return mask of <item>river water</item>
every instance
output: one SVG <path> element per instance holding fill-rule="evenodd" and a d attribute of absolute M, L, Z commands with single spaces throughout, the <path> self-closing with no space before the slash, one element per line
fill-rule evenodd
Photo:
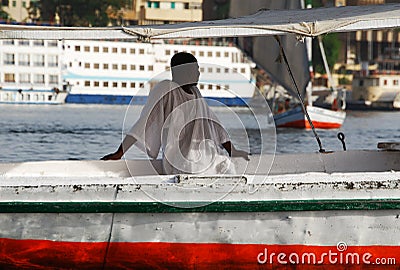
<path fill-rule="evenodd" d="M 0 162 L 14 162 L 56 160 L 96 160 L 108 153 L 115 151 L 121 141 L 123 131 L 136 120 L 140 112 L 141 107 L 129 107 L 128 118 L 124 118 L 129 106 L 97 105 L 80 105 L 67 104 L 58 106 L 26 105 L 0 105 Z M 342 144 L 337 138 L 337 134 L 340 130 L 345 134 L 347 149 L 376 149 L 377 142 L 388 141 L 395 141 L 400 142 L 400 112 L 355 112 L 349 111 L 343 127 L 339 130 L 317 130 L 325 150 L 342 150 Z M 317 152 L 319 148 L 311 130 L 279 129 L 276 132 L 276 153 Z M 214 110 L 226 127 L 236 145 L 245 148 L 243 134 L 240 127 L 236 126 L 231 116 L 222 109 L 215 108 Z M 260 141 L 260 132 L 246 122 L 247 111 L 243 109 L 234 109 L 234 113 L 244 122 L 249 139 L 251 152 L 256 154 L 263 150 Z M 264 134 L 269 144 L 275 143 L 274 130 L 271 125 Z M 133 150 L 133 154 L 128 158 L 147 158 L 140 150 Z M 267 153 L 275 149 L 275 145 L 267 147 Z"/>

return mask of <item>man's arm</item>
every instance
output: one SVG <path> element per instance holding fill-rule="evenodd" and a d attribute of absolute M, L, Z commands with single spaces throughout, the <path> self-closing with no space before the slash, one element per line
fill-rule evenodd
<path fill-rule="evenodd" d="M 241 157 L 248 161 L 250 160 L 248 156 L 250 154 L 245 151 L 236 149 L 233 144 L 229 141 L 224 143 L 222 145 L 224 148 L 228 153 L 231 157 Z"/>
<path fill-rule="evenodd" d="M 117 160 L 121 159 L 124 154 L 136 141 L 137 140 L 133 137 L 129 135 L 126 135 L 123 141 L 120 145 L 117 151 L 113 153 L 107 155 L 101 158 L 101 160 Z"/>

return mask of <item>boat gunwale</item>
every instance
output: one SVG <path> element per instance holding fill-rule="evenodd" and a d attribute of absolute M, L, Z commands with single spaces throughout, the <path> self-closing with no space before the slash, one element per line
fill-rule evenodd
<path fill-rule="evenodd" d="M 140 201 L 61 201 L 56 202 L 18 201 L 0 202 L 0 213 L 218 213 L 247 212 L 274 212 L 297 211 L 317 211 L 360 210 L 364 211 L 377 210 L 400 210 L 400 198 L 376 198 L 372 199 L 329 199 L 307 200 L 279 200 L 235 201 L 217 201 L 213 202 L 195 201 L 188 202 L 182 201 L 169 201 L 165 203 L 157 201 L 148 202 Z"/>

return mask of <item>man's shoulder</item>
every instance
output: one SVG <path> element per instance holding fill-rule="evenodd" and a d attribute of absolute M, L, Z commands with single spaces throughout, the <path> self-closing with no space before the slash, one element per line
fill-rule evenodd
<path fill-rule="evenodd" d="M 151 90 L 153 93 L 166 94 L 180 86 L 178 84 L 170 80 L 163 80 L 156 84 L 152 90 Z"/>

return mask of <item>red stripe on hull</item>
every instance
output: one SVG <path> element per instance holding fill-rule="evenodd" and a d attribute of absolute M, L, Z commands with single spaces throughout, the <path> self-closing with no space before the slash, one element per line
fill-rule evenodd
<path fill-rule="evenodd" d="M 297 120 L 295 121 L 290 122 L 283 124 L 277 126 L 280 127 L 284 127 L 297 128 L 301 128 L 310 129 L 311 127 L 307 120 Z M 334 129 L 342 127 L 340 126 L 342 125 L 338 123 L 326 122 L 313 121 L 313 124 L 315 128 L 324 129 Z"/>
<path fill-rule="evenodd" d="M 108 244 L 104 242 L 60 242 L 44 240 L 26 240 L 0 239 L 0 269 L 44 269 L 55 268 L 84 269 L 97 269 L 101 268 L 112 269 L 215 269 L 219 268 L 228 269 L 252 269 L 256 268 L 271 269 L 285 269 L 289 267 L 297 269 L 377 269 L 376 258 L 395 259 L 390 264 L 385 264 L 384 269 L 398 269 L 400 262 L 400 246 L 362 246 L 349 247 L 341 253 L 336 246 L 275 245 L 252 244 L 186 243 L 137 243 L 115 242 L 110 243 L 106 260 L 104 259 Z M 315 254 L 317 264 L 310 264 L 306 256 L 303 262 L 301 258 L 304 253 Z M 359 254 L 360 264 L 355 264 L 356 260 L 346 254 Z M 285 254 L 285 258 L 281 257 L 281 262 L 287 261 L 288 265 L 277 262 L 279 253 Z M 372 255 L 367 258 L 371 264 L 364 264 L 362 258 L 368 253 Z M 292 254 L 297 254 L 299 258 L 299 263 L 290 263 L 289 258 L 294 262 L 298 259 Z M 330 257 L 322 254 L 338 254 Z M 273 252 L 274 254 L 271 263 L 270 259 Z M 263 263 L 265 259 L 267 253 L 267 261 Z"/>

